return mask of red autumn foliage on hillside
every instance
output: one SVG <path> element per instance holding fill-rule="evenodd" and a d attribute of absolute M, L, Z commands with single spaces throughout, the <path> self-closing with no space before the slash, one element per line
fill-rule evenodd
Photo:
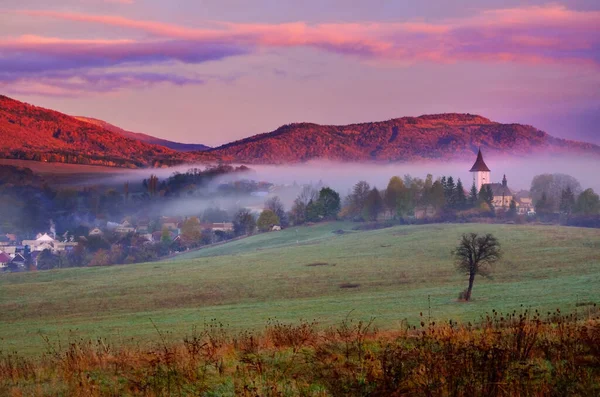
<path fill-rule="evenodd" d="M 42 161 L 133 167 L 154 166 L 181 162 L 183 158 L 179 153 L 161 146 L 148 144 L 135 139 L 131 139 L 105 129 L 58 112 L 45 109 L 0 96 L 0 157 Z"/>
<path fill-rule="evenodd" d="M 519 124 L 501 124 L 476 115 L 464 114 L 440 114 L 415 117 L 407 117 L 378 122 L 355 124 L 344 126 L 326 126 L 306 123 L 290 124 L 269 133 L 258 135 L 222 146 L 212 151 L 223 158 L 253 163 L 279 163 L 305 161 L 316 158 L 345 161 L 407 161 L 421 159 L 471 159 L 479 147 L 484 147 L 487 151 L 520 156 L 536 152 L 557 153 L 583 153 L 600 156 L 600 146 L 591 144 L 555 138 L 533 127 Z"/>
<path fill-rule="evenodd" d="M 557 138 L 528 125 L 498 123 L 477 115 L 465 114 L 445 114 L 398 118 L 386 121 L 337 126 L 331 126 L 303 123 L 285 125 L 272 132 L 257 135 L 208 150 L 202 145 L 181 144 L 127 131 L 100 120 L 70 116 L 0 96 L 0 158 L 6 158 L 82 164 L 91 164 L 126 167 L 140 167 L 172 165 L 187 162 L 213 162 L 218 161 L 263 164 L 276 164 L 302 162 L 314 159 L 363 162 L 368 161 L 382 162 L 411 161 L 426 159 L 448 160 L 471 159 L 479 147 L 485 148 L 486 152 L 516 156 L 524 156 L 535 153 L 588 155 L 600 158 L 600 146 Z"/>

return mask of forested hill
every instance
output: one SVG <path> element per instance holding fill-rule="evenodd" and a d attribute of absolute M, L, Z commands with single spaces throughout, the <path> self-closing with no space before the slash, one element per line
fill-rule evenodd
<path fill-rule="evenodd" d="M 83 164 L 129 167 L 144 167 L 177 164 L 186 159 L 184 155 L 168 148 L 139 141 L 61 113 L 20 102 L 4 96 L 0 96 L 0 157 L 18 159 Z"/>
<path fill-rule="evenodd" d="M 516 124 L 502 124 L 477 115 L 465 114 L 440 114 L 415 117 L 404 117 L 381 122 L 375 122 L 338 126 L 303 123 L 285 125 L 272 132 L 258 135 L 221 146 L 211 151 L 220 158 L 251 163 L 276 163 L 299 162 L 315 159 L 324 159 L 342 161 L 408 161 L 420 159 L 471 159 L 479 147 L 485 148 L 487 152 L 520 156 L 541 152 L 553 154 L 586 154 L 600 157 L 600 146 L 556 138 L 531 126 Z"/>

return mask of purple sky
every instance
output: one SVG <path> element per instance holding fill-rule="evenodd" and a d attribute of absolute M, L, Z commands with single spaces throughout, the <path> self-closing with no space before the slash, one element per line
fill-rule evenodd
<path fill-rule="evenodd" d="M 557 136 L 600 142 L 598 126 L 600 107 L 600 3 L 596 0 L 574 0 L 559 2 L 494 0 L 416 1 L 369 0 L 318 0 L 292 1 L 270 0 L 56 0 L 3 0 L 0 6 L 0 93 L 70 114 L 100 118 L 127 129 L 177 141 L 217 145 L 246 136 L 268 131 L 290 122 L 307 121 L 328 124 L 343 124 L 443 112 L 474 112 L 497 121 L 528 123 Z"/>

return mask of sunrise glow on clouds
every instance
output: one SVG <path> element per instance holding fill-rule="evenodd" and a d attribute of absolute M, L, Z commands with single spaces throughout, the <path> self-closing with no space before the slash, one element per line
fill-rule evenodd
<path fill-rule="evenodd" d="M 485 11 L 469 18 L 430 23 L 418 22 L 379 23 L 375 22 L 311 24 L 303 21 L 283 24 L 243 24 L 219 22 L 219 29 L 200 29 L 152 21 L 137 20 L 113 15 L 96 15 L 66 12 L 17 10 L 12 12 L 29 16 L 34 20 L 38 18 L 58 19 L 73 23 L 114 26 L 147 33 L 150 37 L 143 39 L 101 39 L 85 40 L 25 35 L 0 39 L 2 81 L 9 85 L 34 79 L 38 85 L 40 76 L 48 86 L 55 83 L 65 89 L 64 78 L 80 76 L 88 80 L 90 71 L 131 64 L 146 65 L 172 61 L 195 64 L 253 53 L 265 48 L 283 49 L 291 47 L 312 47 L 322 51 L 382 62 L 398 61 L 413 62 L 455 62 L 463 60 L 490 62 L 573 62 L 597 66 L 600 59 L 600 11 L 574 11 L 559 5 Z M 176 84 L 196 84 L 202 81 L 192 78 L 168 76 L 161 77 L 150 73 L 141 73 L 133 78 L 120 80 L 119 86 L 113 85 L 111 78 L 104 79 L 107 84 L 90 84 L 89 90 L 102 92 L 137 84 L 144 79 L 148 82 L 172 82 Z"/>
<path fill-rule="evenodd" d="M 565 4 L 548 4 L 478 9 L 460 16 L 417 18 L 398 17 L 394 20 L 310 21 L 279 22 L 273 21 L 248 22 L 195 18 L 195 22 L 177 23 L 134 16 L 136 7 L 144 7 L 142 2 L 126 0 L 103 0 L 115 6 L 113 13 L 51 9 L 27 9 L 19 8 L 0 10 L 0 21 L 20 21 L 10 32 L 0 30 L 0 89 L 8 94 L 71 98 L 92 97 L 151 89 L 155 86 L 196 87 L 210 86 L 207 82 L 227 80 L 231 91 L 239 74 L 260 81 L 261 77 L 247 65 L 258 62 L 261 69 L 272 69 L 275 76 L 264 77 L 266 86 L 274 84 L 273 80 L 313 75 L 329 76 L 333 64 L 361 69 L 364 78 L 376 79 L 382 68 L 394 68 L 400 73 L 419 65 L 442 65 L 465 64 L 469 68 L 502 68 L 505 76 L 510 68 L 558 70 L 563 74 L 582 69 L 591 81 L 577 83 L 576 89 L 600 83 L 595 77 L 600 69 L 600 9 L 574 9 Z M 40 24 L 62 27 L 46 32 L 31 32 L 29 28 Z M 327 64 L 320 69 L 302 66 L 302 62 L 321 62 Z M 299 50 L 303 59 L 286 69 L 290 58 L 297 56 Z M 589 92 L 577 93 L 591 97 L 590 106 L 595 106 L 598 98 Z M 270 65 L 273 55 L 279 60 L 277 64 Z M 118 13 L 124 10 L 128 12 L 127 16 Z"/>

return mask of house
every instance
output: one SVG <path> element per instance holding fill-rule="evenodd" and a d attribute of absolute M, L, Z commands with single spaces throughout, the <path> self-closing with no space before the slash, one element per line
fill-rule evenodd
<path fill-rule="evenodd" d="M 25 269 L 25 265 L 26 261 L 25 257 L 21 254 L 16 254 L 15 256 L 8 265 L 7 267 L 9 271 L 15 272 L 24 271 Z"/>
<path fill-rule="evenodd" d="M 124 222 L 120 224 L 115 228 L 115 232 L 121 234 L 125 234 L 134 233 L 136 229 L 133 227 L 129 221 L 125 220 Z"/>
<path fill-rule="evenodd" d="M 102 230 L 98 228 L 93 228 L 95 229 L 90 230 L 88 234 L 88 236 L 102 236 L 104 234 Z"/>
<path fill-rule="evenodd" d="M 67 242 L 61 242 L 52 238 L 47 234 L 40 234 L 36 240 L 24 240 L 23 245 L 30 247 L 31 252 L 39 252 L 43 251 L 47 249 L 54 253 L 64 251 L 72 250 L 79 243 L 73 241 Z"/>
<path fill-rule="evenodd" d="M 212 223 L 211 228 L 212 231 L 216 231 L 229 232 L 233 231 L 234 229 L 233 223 L 229 222 L 225 222 L 221 223 Z"/>
<path fill-rule="evenodd" d="M 2 270 L 6 269 L 6 268 L 12 260 L 12 258 L 7 254 L 3 252 L 0 252 L 0 270 Z"/>
<path fill-rule="evenodd" d="M 25 246 L 29 246 L 31 251 L 42 251 L 48 249 L 51 251 L 55 251 L 55 244 L 57 241 L 46 233 L 42 234 L 39 234 L 35 240 L 23 240 L 22 244 Z"/>
<path fill-rule="evenodd" d="M 146 242 L 153 242 L 155 241 L 152 233 L 145 233 L 143 234 L 139 234 L 139 237 L 146 240 Z"/>
<path fill-rule="evenodd" d="M 9 238 L 4 235 L 0 235 L 0 247 L 8 246 L 11 245 L 11 240 L 10 242 Z"/>
<path fill-rule="evenodd" d="M 78 244 L 78 242 L 70 241 L 66 241 L 64 242 L 56 242 L 55 245 L 55 251 L 59 251 L 57 252 L 64 251 L 72 251 Z"/>
<path fill-rule="evenodd" d="M 517 197 L 517 201 L 518 213 L 523 214 L 530 214 L 534 213 L 534 209 L 533 200 L 531 197 Z"/>
<path fill-rule="evenodd" d="M 10 246 L 5 246 L 1 247 L 2 250 L 5 254 L 10 255 L 14 255 L 18 252 L 20 252 L 24 249 L 23 248 L 22 246 L 12 245 Z"/>
<path fill-rule="evenodd" d="M 169 230 L 173 231 L 177 231 L 177 235 L 179 232 L 179 226 L 180 220 L 179 218 L 171 217 L 162 217 L 160 221 L 161 227 L 161 229 L 166 228 Z"/>
<path fill-rule="evenodd" d="M 136 232 L 139 234 L 148 234 L 150 231 L 149 223 L 145 222 L 143 223 L 139 223 L 136 229 Z"/>
<path fill-rule="evenodd" d="M 493 198 L 492 203 L 495 208 L 503 208 L 508 209 L 514 196 L 512 192 L 507 183 L 506 176 L 504 175 L 502 183 L 491 183 L 485 184 L 491 189 Z"/>

